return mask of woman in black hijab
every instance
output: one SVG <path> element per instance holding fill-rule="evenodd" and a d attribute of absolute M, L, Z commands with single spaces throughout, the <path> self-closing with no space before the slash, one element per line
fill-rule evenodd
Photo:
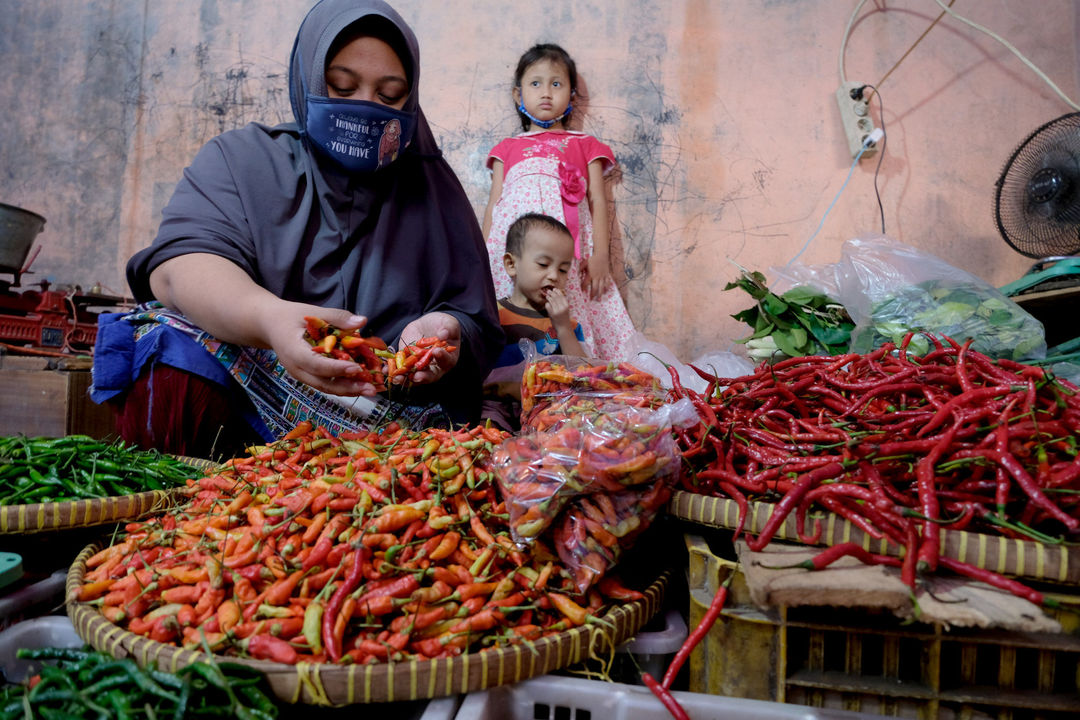
<path fill-rule="evenodd" d="M 173 452 L 206 455 L 206 442 L 215 437 L 217 455 L 256 432 L 265 441 L 281 435 L 303 418 L 337 429 L 368 426 L 392 417 L 416 425 L 477 420 L 483 379 L 502 343 L 485 247 L 474 211 L 453 171 L 442 157 L 418 101 L 419 54 L 415 36 L 396 12 L 381 0 L 321 0 L 303 20 L 292 53 L 288 86 L 296 123 L 272 127 L 256 124 L 222 134 L 202 148 L 176 188 L 153 244 L 130 259 L 126 273 L 139 307 L 135 313 L 102 317 L 95 357 L 93 398 L 114 403 L 125 440 Z M 437 365 L 404 395 L 395 387 L 392 401 L 376 396 L 372 385 L 350 377 L 355 365 L 315 354 L 302 336 L 308 314 L 348 330 L 361 327 L 394 346 L 436 334 L 460 350 L 439 355 Z"/>

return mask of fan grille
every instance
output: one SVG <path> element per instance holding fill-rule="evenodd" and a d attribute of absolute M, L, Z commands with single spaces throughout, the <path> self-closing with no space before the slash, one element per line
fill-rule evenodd
<path fill-rule="evenodd" d="M 1050 121 L 1034 131 L 1019 145 L 1007 162 L 996 184 L 995 217 L 1000 233 L 1009 245 L 1022 254 L 1035 258 L 1057 255 L 1071 255 L 1080 252 L 1080 113 L 1072 113 Z"/>

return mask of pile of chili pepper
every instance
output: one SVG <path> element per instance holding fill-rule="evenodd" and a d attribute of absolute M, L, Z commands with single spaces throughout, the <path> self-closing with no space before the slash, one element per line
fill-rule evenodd
<path fill-rule="evenodd" d="M 132 632 L 163 642 L 195 647 L 205 641 L 218 653 L 278 661 L 363 663 L 453 656 L 469 651 L 530 641 L 588 622 L 600 622 L 605 596 L 596 589 L 579 595 L 553 552 L 542 542 L 523 552 L 511 539 L 505 505 L 497 498 L 494 476 L 487 464 L 492 448 L 507 435 L 490 426 L 415 432 L 397 428 L 333 435 L 303 423 L 282 440 L 227 463 L 192 483 L 191 501 L 149 521 L 129 524 L 124 538 L 89 558 L 84 582 L 70 599 L 98 606 L 105 617 Z"/>
<path fill-rule="evenodd" d="M 83 435 L 72 435 L 56 438 L 14 436 L 0 437 L 0 505 L 11 505 L 102 498 L 184 486 L 189 478 L 197 477 L 201 472 L 176 458 L 153 451 L 138 450 L 118 442 L 105 442 Z"/>
<path fill-rule="evenodd" d="M 363 336 L 360 331 L 346 331 L 329 324 L 319 318 L 308 316 L 306 320 L 305 338 L 312 346 L 313 351 L 328 357 L 353 361 L 361 365 L 363 369 L 355 378 L 373 384 L 380 393 L 386 390 L 388 384 L 399 385 L 411 382 L 414 373 L 426 369 L 433 363 L 435 350 L 456 351 L 456 347 L 437 337 L 425 337 L 398 350 L 390 349 L 382 339 L 374 336 Z"/>
<path fill-rule="evenodd" d="M 19 648 L 16 657 L 43 662 L 40 672 L 25 685 L 10 685 L 5 687 L 0 698 L 0 720 L 13 720 L 32 717 L 53 718 L 172 718 L 179 720 L 209 717 L 234 717 L 243 720 L 271 720 L 279 716 L 279 708 L 266 693 L 264 675 L 249 666 L 238 663 L 197 661 L 174 673 L 139 667 L 131 658 L 116 659 L 109 655 L 88 649 L 48 648 L 33 649 Z"/>
<path fill-rule="evenodd" d="M 1043 368 L 990 358 L 948 338 L 929 337 L 935 348 L 921 358 L 908 352 L 911 333 L 898 345 L 889 342 L 870 353 L 795 358 L 761 366 L 750 376 L 722 379 L 696 369 L 710 384 L 703 396 L 681 386 L 673 372 L 673 396 L 690 398 L 699 411 L 700 425 L 677 433 L 685 462 L 694 471 L 683 475 L 684 490 L 728 497 L 740 506 L 739 534 L 751 500 L 777 504 L 759 535 L 747 540 L 752 549 L 762 549 L 792 513 L 801 542 L 815 544 L 822 534 L 821 520 L 810 511 L 831 511 L 877 539 L 885 538 L 903 558 L 858 553 L 849 545 L 824 551 L 815 568 L 852 553 L 865 561 L 900 564 L 903 581 L 914 590 L 919 572 L 933 572 L 940 566 L 1047 605 L 1049 599 L 1013 579 L 940 555 L 940 530 L 972 530 L 1053 544 L 1073 540 L 1080 525 L 1080 389 Z"/>

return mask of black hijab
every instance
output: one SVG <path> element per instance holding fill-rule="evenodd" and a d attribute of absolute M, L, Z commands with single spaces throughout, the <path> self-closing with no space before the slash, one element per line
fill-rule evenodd
<path fill-rule="evenodd" d="M 289 80 L 290 97 L 296 123 L 270 127 L 255 123 L 218 136 L 204 146 L 186 170 L 164 212 L 154 244 L 134 255 L 127 265 L 128 280 L 137 301 L 153 299 L 148 280 L 152 270 L 170 258 L 189 253 L 212 253 L 228 258 L 246 271 L 257 283 L 284 299 L 346 309 L 368 317 L 370 332 L 394 344 L 405 325 L 423 314 L 440 311 L 455 315 L 462 327 L 461 359 L 454 371 L 432 386 L 418 389 L 417 401 L 438 400 L 451 411 L 465 407 L 471 417 L 479 407 L 481 382 L 503 343 L 485 245 L 475 213 L 454 172 L 444 160 L 418 102 L 419 52 L 415 35 L 395 11 L 381 0 L 320 0 L 303 20 L 292 52 Z M 402 57 L 411 89 L 403 110 L 415 114 L 416 129 L 411 143 L 393 164 L 374 173 L 349 175 L 311 151 L 303 131 L 306 109 L 299 73 L 302 66 L 310 93 L 326 97 L 325 68 L 333 41 L 344 30 L 373 15 L 371 34 L 381 35 Z"/>

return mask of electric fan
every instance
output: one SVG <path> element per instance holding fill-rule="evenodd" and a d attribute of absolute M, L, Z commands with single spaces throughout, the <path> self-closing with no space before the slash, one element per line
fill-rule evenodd
<path fill-rule="evenodd" d="M 1001 288 L 1003 294 L 1011 296 L 1080 285 L 1080 193 L 1080 112 L 1063 115 L 1034 130 L 1013 152 L 996 183 L 994 212 L 997 226 L 1004 240 L 1021 254 L 1038 260 L 1024 277 Z"/>

